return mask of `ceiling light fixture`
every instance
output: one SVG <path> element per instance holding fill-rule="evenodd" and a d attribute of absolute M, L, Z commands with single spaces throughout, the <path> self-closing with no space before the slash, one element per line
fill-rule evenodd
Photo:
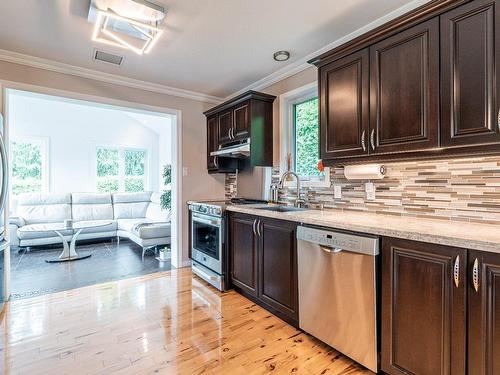
<path fill-rule="evenodd" d="M 273 57 L 275 61 L 280 61 L 278 62 L 286 61 L 290 58 L 290 54 L 288 51 L 282 50 L 283 51 L 278 51 L 273 54 Z"/>
<path fill-rule="evenodd" d="M 149 53 L 163 32 L 159 25 L 165 16 L 163 8 L 150 8 L 155 5 L 144 0 L 108 0 L 103 3 L 92 0 L 89 12 L 89 21 L 95 22 L 94 28 L 92 36 L 92 40 L 98 42 L 117 47 L 129 49 L 140 55 Z M 118 10 L 128 16 L 125 16 L 117 13 Z M 134 18 L 129 17 L 135 14 Z"/>

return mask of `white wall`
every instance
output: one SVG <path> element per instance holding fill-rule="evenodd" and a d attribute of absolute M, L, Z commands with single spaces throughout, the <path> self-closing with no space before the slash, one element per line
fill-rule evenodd
<path fill-rule="evenodd" d="M 148 159 L 149 179 L 147 189 L 158 191 L 160 187 L 159 163 L 160 151 L 160 141 L 163 140 L 161 160 L 170 159 L 170 141 L 165 142 L 165 137 L 169 136 L 170 130 L 162 132 L 161 136 L 151 128 L 141 122 L 140 115 L 135 116 L 119 110 L 80 103 L 76 101 L 66 100 L 62 101 L 40 95 L 11 91 L 9 98 L 9 118 L 11 139 L 18 137 L 43 137 L 49 139 L 49 192 L 95 191 L 95 149 L 97 145 L 121 146 L 148 149 Z M 160 123 L 166 129 L 170 128 L 170 118 L 157 118 L 157 128 L 161 129 Z"/>

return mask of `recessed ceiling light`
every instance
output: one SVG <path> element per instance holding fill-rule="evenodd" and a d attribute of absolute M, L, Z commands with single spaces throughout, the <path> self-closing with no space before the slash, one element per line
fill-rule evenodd
<path fill-rule="evenodd" d="M 273 54 L 273 57 L 275 61 L 279 61 L 279 62 L 288 60 L 290 58 L 290 54 L 288 51 L 282 50 L 283 51 L 278 51 Z"/>

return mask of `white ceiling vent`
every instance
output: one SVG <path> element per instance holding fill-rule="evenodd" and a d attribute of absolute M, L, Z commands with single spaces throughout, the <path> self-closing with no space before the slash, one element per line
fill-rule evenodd
<path fill-rule="evenodd" d="M 93 60 L 109 64 L 111 64 L 115 66 L 120 66 L 123 64 L 124 58 L 123 56 L 118 55 L 107 52 L 101 50 L 95 49 L 93 55 Z"/>

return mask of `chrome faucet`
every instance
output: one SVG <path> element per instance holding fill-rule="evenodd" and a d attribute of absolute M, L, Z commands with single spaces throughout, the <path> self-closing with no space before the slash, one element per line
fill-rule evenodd
<path fill-rule="evenodd" d="M 300 184 L 300 179 L 296 172 L 290 171 L 285 171 L 281 177 L 280 182 L 280 188 L 283 189 L 285 180 L 287 176 L 291 175 L 295 177 L 297 182 L 296 186 L 297 192 L 296 199 L 294 205 L 296 207 L 301 207 L 305 204 L 305 200 L 301 199 Z"/>

